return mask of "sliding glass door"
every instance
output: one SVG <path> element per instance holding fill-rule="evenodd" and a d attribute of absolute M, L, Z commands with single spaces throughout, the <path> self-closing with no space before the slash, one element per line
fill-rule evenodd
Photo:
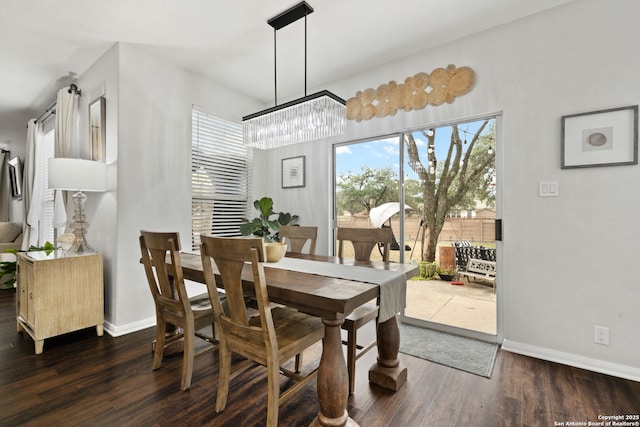
<path fill-rule="evenodd" d="M 408 282 L 407 308 L 403 317 L 413 324 L 439 325 L 489 336 L 496 336 L 496 294 L 491 283 L 474 282 L 461 285 L 459 281 L 446 276 L 447 270 L 459 271 L 465 269 L 467 259 L 462 259 L 456 248 L 460 245 L 470 246 L 473 254 L 481 254 L 495 263 L 496 257 L 495 227 L 496 209 L 496 118 L 490 117 L 473 121 L 436 126 L 368 140 L 336 145 L 334 151 L 335 193 L 335 226 L 374 228 L 391 227 L 395 239 L 390 258 L 393 262 L 415 263 L 430 271 Z M 381 254 L 374 253 L 372 258 L 381 258 Z"/>

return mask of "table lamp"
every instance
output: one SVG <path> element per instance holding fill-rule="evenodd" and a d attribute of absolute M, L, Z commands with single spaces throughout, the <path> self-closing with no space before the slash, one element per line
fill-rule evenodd
<path fill-rule="evenodd" d="M 90 225 L 85 220 L 84 205 L 87 198 L 83 192 L 104 192 L 106 188 L 106 167 L 105 163 L 80 159 L 66 158 L 50 158 L 48 165 L 48 188 L 53 189 L 76 191 L 72 196 L 75 205 L 73 221 L 69 226 L 73 231 L 75 237 L 73 243 L 66 253 L 78 255 L 95 252 L 86 242 L 85 235 Z"/>

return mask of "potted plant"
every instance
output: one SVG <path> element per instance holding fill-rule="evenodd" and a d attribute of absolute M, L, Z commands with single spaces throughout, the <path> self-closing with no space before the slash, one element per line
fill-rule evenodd
<path fill-rule="evenodd" d="M 275 262 L 281 259 L 284 255 L 286 251 L 286 243 L 280 241 L 278 234 L 280 225 L 293 225 L 297 224 L 298 216 L 283 212 L 275 212 L 273 209 L 273 200 L 269 197 L 264 197 L 254 201 L 254 207 L 259 212 L 259 216 L 252 219 L 243 219 L 243 223 L 240 227 L 241 234 L 246 236 L 253 235 L 258 237 L 262 237 L 265 244 L 265 255 L 268 262 Z M 277 214 L 277 218 L 271 218 Z"/>
<path fill-rule="evenodd" d="M 448 281 L 452 281 L 456 274 L 456 269 L 454 265 L 450 265 L 448 266 L 439 266 L 437 269 L 437 273 L 441 280 Z"/>
<path fill-rule="evenodd" d="M 0 279 L 9 275 L 9 279 L 0 284 L 0 288 L 5 289 L 12 289 L 15 287 L 17 267 L 17 258 L 12 261 L 4 261 L 0 262 Z M 50 252 L 56 249 L 53 244 L 47 241 L 42 247 L 31 246 L 27 251 L 44 251 L 48 256 Z M 18 252 L 25 252 L 14 249 L 8 249 L 4 252 L 13 254 L 16 258 Z"/>
<path fill-rule="evenodd" d="M 424 279 L 428 279 L 431 280 L 435 274 L 436 272 L 436 264 L 433 262 L 424 261 L 420 261 L 419 264 L 420 277 Z"/>

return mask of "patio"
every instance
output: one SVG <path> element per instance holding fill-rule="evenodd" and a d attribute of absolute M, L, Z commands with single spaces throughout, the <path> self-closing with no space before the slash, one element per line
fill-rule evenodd
<path fill-rule="evenodd" d="M 451 285 L 451 282 L 438 280 L 407 280 L 407 306 L 405 310 L 405 316 L 495 335 L 497 321 L 496 296 L 491 286 L 475 283 L 464 282 L 464 285 Z"/>

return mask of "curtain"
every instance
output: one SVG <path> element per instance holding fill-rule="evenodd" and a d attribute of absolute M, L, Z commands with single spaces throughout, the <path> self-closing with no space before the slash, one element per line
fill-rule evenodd
<path fill-rule="evenodd" d="M 25 222 L 23 231 L 24 235 L 22 241 L 22 250 L 27 250 L 31 244 L 32 234 L 36 242 L 38 241 L 39 212 L 31 214 L 31 202 L 33 199 L 33 193 L 35 181 L 36 161 L 36 149 L 37 141 L 42 140 L 42 133 L 39 125 L 34 118 L 27 125 L 27 144 L 26 153 L 24 159 L 24 167 L 22 179 L 22 201 L 27 217 Z"/>
<path fill-rule="evenodd" d="M 9 221 L 10 192 L 9 189 L 9 178 L 7 160 L 9 152 L 4 150 L 0 150 L 0 221 L 5 222 Z"/>
<path fill-rule="evenodd" d="M 78 112 L 79 96 L 76 91 L 66 87 L 58 91 L 56 110 L 55 135 L 55 158 L 61 158 L 78 157 L 72 151 L 77 148 L 75 138 L 78 133 Z M 55 202 L 53 223 L 58 235 L 64 234 L 67 220 L 66 209 L 67 201 L 61 190 L 56 190 L 54 200 Z"/>

